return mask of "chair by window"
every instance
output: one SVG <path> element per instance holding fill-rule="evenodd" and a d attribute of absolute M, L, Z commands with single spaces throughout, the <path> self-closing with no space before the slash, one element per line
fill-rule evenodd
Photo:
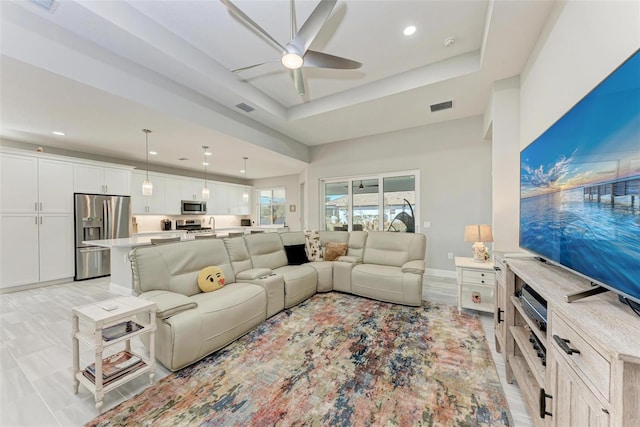
<path fill-rule="evenodd" d="M 180 237 L 172 237 L 170 238 L 151 238 L 150 240 L 152 245 L 159 245 L 164 244 L 175 243 L 180 241 Z"/>

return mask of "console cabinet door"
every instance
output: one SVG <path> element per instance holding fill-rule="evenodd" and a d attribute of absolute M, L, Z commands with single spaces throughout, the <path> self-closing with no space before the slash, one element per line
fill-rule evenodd
<path fill-rule="evenodd" d="M 40 282 L 73 277 L 75 272 L 74 245 L 74 221 L 72 213 L 64 215 L 41 215 L 39 218 L 39 244 L 38 248 L 39 256 L 39 278 Z"/>
<path fill-rule="evenodd" d="M 0 216 L 0 257 L 0 288 L 9 288 L 13 286 L 36 283 L 39 281 L 38 244 L 38 228 L 39 216 L 34 214 L 28 215 L 15 215 L 7 214 Z"/>
<path fill-rule="evenodd" d="M 556 389 L 551 393 L 553 404 L 552 416 L 547 419 L 553 420 L 551 425 L 561 427 L 609 427 L 609 414 L 604 410 L 603 406 L 595 396 L 576 375 L 573 370 L 562 358 L 553 344 L 550 350 L 551 355 L 548 368 L 551 369 L 551 379 Z"/>

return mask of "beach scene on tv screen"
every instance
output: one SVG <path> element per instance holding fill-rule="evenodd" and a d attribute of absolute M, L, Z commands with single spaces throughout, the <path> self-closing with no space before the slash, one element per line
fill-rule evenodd
<path fill-rule="evenodd" d="M 521 152 L 521 185 L 520 246 L 640 301 L 640 78 L 640 52 L 633 56 L 609 76 L 545 132 Z"/>

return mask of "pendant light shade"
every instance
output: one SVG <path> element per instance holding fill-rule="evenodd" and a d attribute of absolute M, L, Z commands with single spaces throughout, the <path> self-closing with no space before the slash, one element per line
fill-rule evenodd
<path fill-rule="evenodd" d="M 153 193 L 153 183 L 149 180 L 148 171 L 148 158 L 149 154 L 148 141 L 148 135 L 152 131 L 148 129 L 141 129 L 145 134 L 145 139 L 146 161 L 146 177 L 142 185 L 142 194 L 145 196 L 151 196 Z"/>
<path fill-rule="evenodd" d="M 244 161 L 244 175 L 245 183 L 244 192 L 242 197 L 244 202 L 248 201 L 249 197 L 248 191 L 246 186 L 247 166 L 247 161 L 248 157 L 243 157 Z"/>
<path fill-rule="evenodd" d="M 208 200 L 210 197 L 210 193 L 209 189 L 207 185 L 207 166 L 208 164 L 207 159 L 207 155 L 210 155 L 207 151 L 209 147 L 207 146 L 202 146 L 202 147 L 204 151 L 204 157 L 203 155 L 204 160 L 203 162 L 204 168 L 204 185 L 202 189 L 202 193 L 201 195 L 203 200 Z"/>

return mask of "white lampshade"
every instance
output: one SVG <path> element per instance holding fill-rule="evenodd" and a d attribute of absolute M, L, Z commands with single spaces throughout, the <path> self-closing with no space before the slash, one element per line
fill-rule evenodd
<path fill-rule="evenodd" d="M 246 188 L 242 196 L 243 201 L 248 201 L 249 197 L 249 195 L 247 191 L 246 192 Z"/>
<path fill-rule="evenodd" d="M 493 242 L 492 229 L 490 225 L 486 224 L 476 224 L 465 226 L 465 231 L 464 242 Z"/>
<path fill-rule="evenodd" d="M 210 196 L 210 192 L 208 187 L 206 186 L 205 185 L 202 189 L 202 199 L 204 200 L 208 200 Z"/>
<path fill-rule="evenodd" d="M 151 196 L 153 192 L 153 186 L 152 182 L 148 179 L 146 179 L 143 181 L 142 188 L 142 194 L 145 196 Z"/>

